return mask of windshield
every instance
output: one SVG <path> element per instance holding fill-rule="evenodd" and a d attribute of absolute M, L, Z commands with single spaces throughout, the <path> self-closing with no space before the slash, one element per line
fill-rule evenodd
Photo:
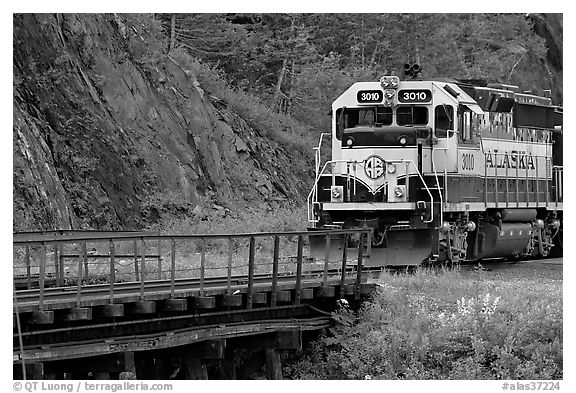
<path fill-rule="evenodd" d="M 421 106 L 412 106 L 398 106 L 396 109 L 396 123 L 401 126 L 418 125 L 428 125 L 428 108 Z"/>
<path fill-rule="evenodd" d="M 381 106 L 354 108 L 341 108 L 336 111 L 337 138 L 341 139 L 341 130 L 359 127 L 373 126 L 377 127 L 393 125 L 395 117 L 395 124 L 399 126 L 412 126 L 427 125 L 429 120 L 428 109 L 426 106 L 407 105 L 397 106 L 393 112 L 392 108 Z"/>
<path fill-rule="evenodd" d="M 380 106 L 376 106 L 372 107 L 352 108 L 345 108 L 344 113 L 342 108 L 337 110 L 336 114 L 337 130 L 349 129 L 350 128 L 366 126 L 374 126 L 378 127 L 383 126 L 388 126 L 392 125 L 393 116 L 393 112 L 391 108 Z M 339 131 L 336 138 L 341 139 L 341 133 Z"/>

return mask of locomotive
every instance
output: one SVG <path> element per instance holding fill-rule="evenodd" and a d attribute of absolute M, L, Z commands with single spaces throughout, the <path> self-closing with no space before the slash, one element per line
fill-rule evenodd
<path fill-rule="evenodd" d="M 308 214 L 309 230 L 349 228 L 365 228 L 370 230 L 369 240 L 363 243 L 367 265 L 390 266 L 418 265 L 423 262 L 456 262 L 506 258 L 544 257 L 552 253 L 562 254 L 563 202 L 562 107 L 553 105 L 550 95 L 522 91 L 516 86 L 479 80 L 430 79 L 401 79 L 397 76 L 383 76 L 380 81 L 356 82 L 332 103 L 332 133 L 323 133 L 315 150 L 316 174 L 314 185 L 308 196 Z M 323 240 L 311 238 L 311 252 L 314 257 L 324 258 Z M 321 146 L 331 136 L 331 150 L 328 154 Z M 418 73 L 418 64 L 405 67 Z"/>

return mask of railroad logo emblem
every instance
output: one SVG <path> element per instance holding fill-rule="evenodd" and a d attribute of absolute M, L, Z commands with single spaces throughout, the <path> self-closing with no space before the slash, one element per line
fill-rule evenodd
<path fill-rule="evenodd" d="M 367 158 L 364 162 L 364 170 L 368 178 L 373 179 L 371 180 L 376 180 L 380 178 L 384 175 L 385 171 L 385 163 L 383 159 L 376 155 L 374 155 Z"/>

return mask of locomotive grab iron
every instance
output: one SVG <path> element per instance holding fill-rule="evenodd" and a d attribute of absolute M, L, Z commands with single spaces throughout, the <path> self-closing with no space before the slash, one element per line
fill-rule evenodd
<path fill-rule="evenodd" d="M 396 76 L 383 76 L 380 81 L 355 83 L 332 103 L 332 133 L 321 135 L 319 144 L 315 149 L 316 179 L 308 198 L 309 230 L 333 228 L 371 228 L 371 236 L 366 245 L 366 264 L 379 266 L 416 265 L 424 261 L 474 261 L 489 258 L 517 258 L 545 256 L 562 252 L 563 199 L 562 108 L 552 104 L 551 98 L 520 91 L 517 86 L 487 83 L 479 80 L 401 80 Z M 313 256 L 324 258 L 324 241 L 318 238 L 311 246 Z M 331 136 L 331 158 L 323 159 L 322 144 L 327 136 Z"/>

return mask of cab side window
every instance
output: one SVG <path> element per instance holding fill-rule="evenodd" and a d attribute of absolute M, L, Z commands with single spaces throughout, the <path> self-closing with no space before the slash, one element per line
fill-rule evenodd
<path fill-rule="evenodd" d="M 454 116 L 454 110 L 452 106 L 444 104 L 445 105 L 439 105 L 435 107 L 435 133 L 436 137 L 440 138 L 444 138 L 448 135 L 448 130 L 453 130 L 454 128 L 453 120 Z M 452 136 L 453 132 L 450 132 L 449 136 Z"/>

